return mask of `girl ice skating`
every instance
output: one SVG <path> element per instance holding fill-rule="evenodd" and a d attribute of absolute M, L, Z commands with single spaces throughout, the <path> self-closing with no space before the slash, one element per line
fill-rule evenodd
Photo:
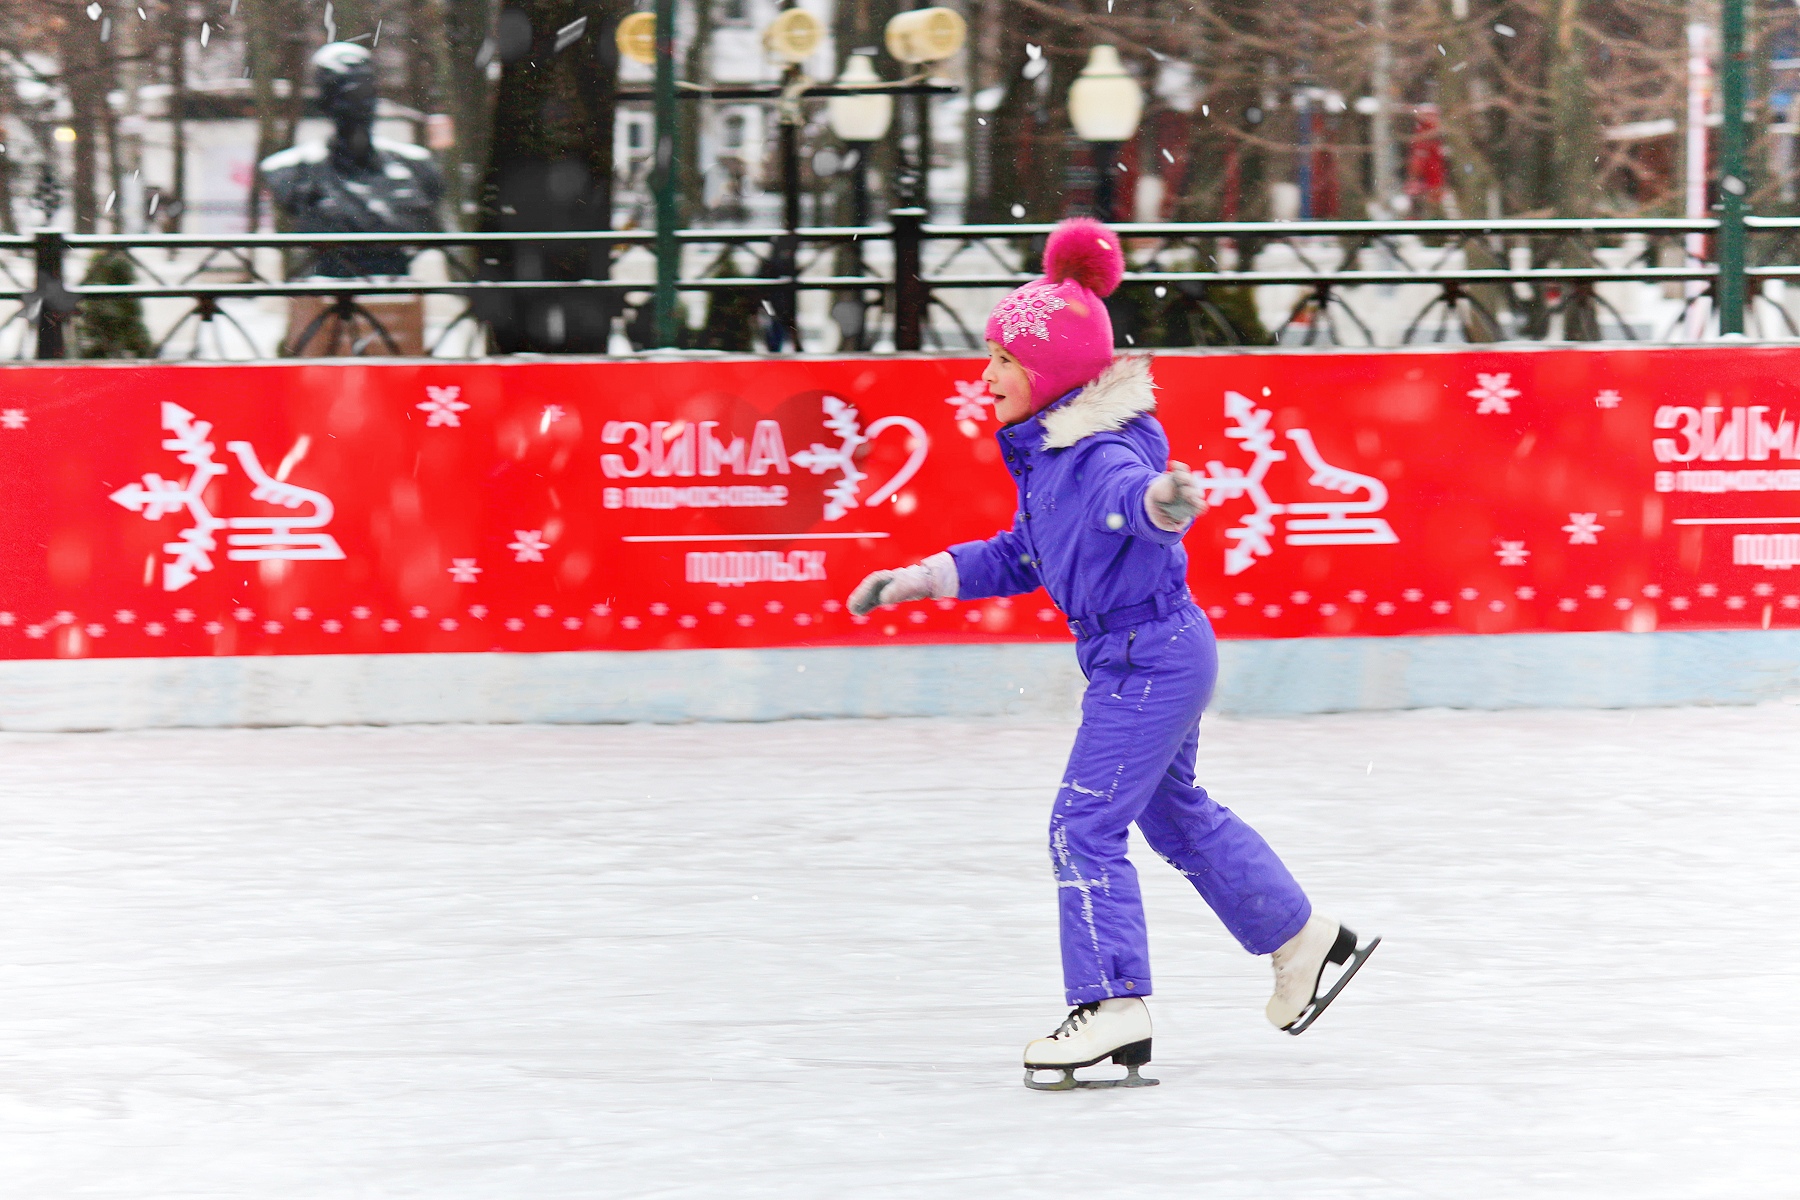
<path fill-rule="evenodd" d="M 1048 841 L 1057 884 L 1065 990 L 1072 1010 L 1055 1032 L 1026 1046 L 1026 1084 L 1041 1088 L 1151 1084 L 1137 1070 L 1151 1058 L 1152 1030 L 1145 999 L 1152 991 L 1144 915 L 1134 867 L 1126 856 L 1128 826 L 1134 822 L 1153 850 L 1187 877 L 1248 952 L 1272 955 L 1276 986 L 1265 1012 L 1274 1025 L 1297 1035 L 1313 1022 L 1376 946 L 1318 913 L 1280 859 L 1252 828 L 1193 782 L 1200 717 L 1213 691 L 1217 664 L 1211 624 L 1189 597 L 1182 537 L 1205 507 L 1204 492 L 1181 462 L 1170 463 L 1147 358 L 1114 358 L 1111 323 L 1103 301 L 1119 284 L 1125 264 L 1115 236 L 1093 220 L 1071 220 L 1058 227 L 1046 246 L 1044 275 L 1005 297 L 988 318 L 986 381 L 1003 427 L 996 436 L 1019 493 L 1014 526 L 985 541 L 961 543 L 913 565 L 869 574 L 849 597 L 852 612 L 926 598 L 978 599 L 1046 589 L 1067 617 L 1087 684 L 1081 723 L 1052 811 Z M 1078 1080 L 1073 1071 L 1109 1058 L 1129 1069 L 1124 1080 Z M 1328 963 L 1344 968 L 1328 991 L 1319 990 Z M 1037 1068 L 1063 1072 L 1054 1083 L 1035 1082 Z"/>

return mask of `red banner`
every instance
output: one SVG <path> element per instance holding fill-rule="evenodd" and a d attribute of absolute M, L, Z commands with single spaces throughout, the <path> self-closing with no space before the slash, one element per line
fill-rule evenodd
<path fill-rule="evenodd" d="M 924 604 L 853 619 L 841 600 L 862 575 L 1007 526 L 1014 501 L 976 359 L 25 366 L 0 370 L 0 657 L 611 649 L 1059 639 L 1069 635 L 1047 597 Z M 1161 413 L 1175 453 L 1206 475 L 1215 507 L 1188 538 L 1192 588 L 1224 637 L 1800 627 L 1800 408 L 1797 349 L 1694 348 L 1468 352 L 1172 354 L 1156 358 Z"/>

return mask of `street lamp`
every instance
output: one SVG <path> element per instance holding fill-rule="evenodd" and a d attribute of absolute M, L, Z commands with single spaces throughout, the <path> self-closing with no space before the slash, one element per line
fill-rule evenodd
<path fill-rule="evenodd" d="M 893 116 L 893 97 L 888 94 L 834 96 L 827 103 L 828 124 L 836 136 L 851 147 L 852 225 L 863 228 L 869 224 L 868 161 L 871 145 L 887 135 Z M 845 292 L 833 307 L 833 316 L 841 328 L 845 348 L 862 349 L 866 308 L 860 289 Z M 837 82 L 841 88 L 880 86 L 881 82 L 869 53 L 851 53 Z M 860 241 L 854 240 L 846 247 L 845 264 L 848 273 L 861 277 L 864 271 Z"/>
<path fill-rule="evenodd" d="M 939 6 L 902 12 L 889 20 L 884 30 L 884 40 L 890 55 L 900 62 L 929 69 L 932 65 L 948 60 L 961 50 L 966 40 L 966 24 L 960 14 L 951 8 Z M 929 175 L 932 153 L 930 124 L 925 94 L 915 92 L 909 115 L 913 149 L 898 175 L 902 203 L 906 208 L 929 207 Z"/>
<path fill-rule="evenodd" d="M 1078 136 L 1091 145 L 1096 181 L 1094 200 L 1095 216 L 1102 221 L 1113 220 L 1114 165 L 1119 147 L 1135 135 L 1144 105 L 1143 89 L 1127 71 L 1114 46 L 1103 44 L 1092 47 L 1088 62 L 1070 87 L 1068 102 L 1070 118 Z"/>

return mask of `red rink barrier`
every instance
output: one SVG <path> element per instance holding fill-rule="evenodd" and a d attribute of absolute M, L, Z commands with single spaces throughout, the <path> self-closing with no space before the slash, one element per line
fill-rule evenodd
<path fill-rule="evenodd" d="M 1009 524 L 1015 502 L 974 358 L 109 366 L 24 366 L 0 370 L 0 658 L 740 647 L 1066 639 L 1066 627 L 1045 596 L 918 605 L 853 619 L 841 601 L 866 570 L 903 563 Z M 1156 358 L 1161 413 L 1175 452 L 1209 477 L 1215 507 L 1188 538 L 1192 588 L 1225 638 L 1800 626 L 1800 349 L 1696 348 L 1487 352 L 1172 354 Z"/>

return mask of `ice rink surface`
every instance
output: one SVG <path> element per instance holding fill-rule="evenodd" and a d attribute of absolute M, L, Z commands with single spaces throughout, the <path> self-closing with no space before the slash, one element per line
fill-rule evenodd
<path fill-rule="evenodd" d="M 1800 1189 L 1800 706 L 1624 712 L 1430 712 L 1208 722 L 1201 778 L 1280 849 L 1321 909 L 1386 940 L 1355 983 L 1307 1036 L 1290 1039 L 1263 1023 L 1269 966 L 1240 952 L 1179 876 L 1140 850 L 1156 967 L 1156 1089 L 1040 1095 L 1020 1087 L 1019 1050 L 1063 1016 L 1044 823 L 1072 726 L 984 721 L 804 722 L 724 726 L 371 728 L 0 736 L 0 1192 L 24 1198 L 980 1197 L 1766 1197 Z"/>

